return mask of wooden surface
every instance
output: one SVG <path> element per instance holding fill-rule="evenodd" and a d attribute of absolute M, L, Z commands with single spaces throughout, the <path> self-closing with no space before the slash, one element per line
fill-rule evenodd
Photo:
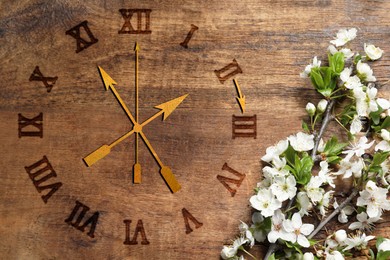
<path fill-rule="evenodd" d="M 272 1 L 247 0 L 205 1 L 92 1 L 60 0 L 52 1 L 2 0 L 0 4 L 0 142 L 2 146 L 0 204 L 0 259 L 218 259 L 222 245 L 231 241 L 238 232 L 239 220 L 250 220 L 248 201 L 260 176 L 260 158 L 267 147 L 300 129 L 300 121 L 305 114 L 304 107 L 308 101 L 317 102 L 320 98 L 311 88 L 309 82 L 299 78 L 299 73 L 315 54 L 325 59 L 325 49 L 339 28 L 358 27 L 358 38 L 350 46 L 361 51 L 363 42 L 367 41 L 381 47 L 385 52 L 384 58 L 373 65 L 378 82 L 383 83 L 390 78 L 390 2 L 357 0 L 335 1 L 328 0 Z M 116 88 L 130 108 L 134 112 L 134 41 L 140 43 L 139 76 L 140 120 L 144 120 L 155 113 L 154 106 L 189 92 L 188 97 L 166 121 L 156 120 L 143 129 L 165 164 L 171 167 L 182 187 L 179 192 L 171 194 L 159 174 L 159 168 L 144 145 L 140 143 L 140 162 L 143 169 L 142 184 L 133 185 L 131 173 L 134 162 L 134 138 L 130 138 L 114 148 L 110 155 L 88 169 L 81 159 L 101 145 L 110 142 L 131 129 L 128 119 L 111 93 L 105 91 L 95 66 L 102 66 L 118 84 Z M 214 72 L 230 63 L 235 58 L 244 72 L 236 76 L 247 102 L 245 115 L 257 115 L 257 138 L 232 138 L 232 115 L 242 115 L 235 98 L 237 93 L 231 78 L 221 85 Z M 63 185 L 45 205 L 24 168 L 40 160 L 45 154 Z M 151 34 L 117 34 L 123 24 L 120 8 L 151 8 Z M 93 239 L 64 222 L 74 208 L 76 199 L 91 208 L 88 214 L 99 211 L 99 220 Z M 76 40 L 64 32 L 85 20 L 99 42 L 76 54 Z M 18 113 L 31 118 L 43 112 L 43 138 L 29 137 L 18 138 Z M 233 177 L 221 169 L 224 163 L 247 176 L 233 198 L 217 179 L 217 175 Z M 130 231 L 132 237 L 137 221 L 142 218 L 149 245 L 132 245 L 125 245 L 125 219 L 132 220 Z M 44 75 L 59 77 L 49 94 L 41 82 L 28 80 L 36 65 Z M 185 208 L 204 225 L 197 229 L 189 222 L 194 231 L 187 235 L 181 208 Z M 191 28 L 191 23 L 199 27 L 185 49 L 180 45 Z M 385 220 L 379 227 L 380 234 L 390 236 Z M 389 87 L 382 87 L 379 95 L 389 98 Z M 265 248 L 256 247 L 254 253 L 260 256 Z"/>

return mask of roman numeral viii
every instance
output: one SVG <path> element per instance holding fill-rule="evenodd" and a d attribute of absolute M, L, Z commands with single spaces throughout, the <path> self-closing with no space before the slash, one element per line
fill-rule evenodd
<path fill-rule="evenodd" d="M 45 184 L 51 179 L 57 177 L 56 173 L 45 155 L 41 160 L 29 166 L 25 167 L 25 169 L 37 190 L 40 193 L 45 190 L 50 190 L 46 194 L 41 196 L 42 200 L 46 203 L 53 194 L 62 186 L 62 182 L 57 182 L 50 184 Z"/>

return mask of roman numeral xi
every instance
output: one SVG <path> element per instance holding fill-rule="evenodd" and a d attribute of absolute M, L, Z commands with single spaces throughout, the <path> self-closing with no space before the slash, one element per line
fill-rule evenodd
<path fill-rule="evenodd" d="M 77 48 L 76 49 L 76 53 L 78 53 L 98 42 L 98 39 L 94 37 L 89 27 L 88 26 L 88 21 L 84 21 L 72 28 L 67 31 L 66 30 L 66 35 L 69 35 L 76 39 L 76 44 Z M 85 36 L 81 36 L 83 32 Z M 88 36 L 88 39 L 84 37 Z"/>

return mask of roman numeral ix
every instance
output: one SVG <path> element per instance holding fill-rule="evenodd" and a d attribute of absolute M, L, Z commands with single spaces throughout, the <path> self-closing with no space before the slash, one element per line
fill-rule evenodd
<path fill-rule="evenodd" d="M 38 137 L 42 138 L 43 136 L 43 114 L 41 113 L 35 117 L 30 119 L 24 116 L 20 113 L 18 115 L 18 136 L 19 138 L 24 137 Z"/>

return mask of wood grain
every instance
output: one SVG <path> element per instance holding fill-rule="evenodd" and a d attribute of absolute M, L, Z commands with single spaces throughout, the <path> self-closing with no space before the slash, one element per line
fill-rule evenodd
<path fill-rule="evenodd" d="M 329 42 L 338 29 L 345 27 L 358 27 L 358 39 L 352 43 L 351 48 L 362 50 L 362 44 L 367 41 L 381 47 L 385 52 L 384 58 L 372 65 L 379 84 L 386 82 L 390 74 L 389 16 L 390 2 L 357 0 L 333 1 L 329 0 L 269 1 L 250 0 L 202 1 L 127 1 L 27 0 L 17 1 L 5 0 L 0 2 L 0 70 L 2 79 L 0 83 L 0 142 L 2 146 L 0 204 L 0 254 L 3 259 L 217 259 L 222 245 L 231 241 L 238 233 L 239 220 L 249 221 L 251 210 L 247 202 L 260 178 L 260 158 L 267 147 L 300 129 L 300 121 L 305 115 L 304 106 L 309 101 L 316 102 L 320 99 L 307 81 L 299 78 L 299 73 L 315 54 L 324 59 Z M 140 143 L 140 161 L 143 170 L 142 184 L 132 185 L 131 169 L 134 162 L 134 137 L 114 148 L 110 155 L 88 169 L 81 159 L 99 146 L 115 139 L 131 129 L 128 119 L 111 93 L 105 91 L 97 71 L 97 65 L 103 67 L 118 84 L 117 89 L 134 114 L 134 41 L 140 43 L 139 70 L 139 105 L 141 122 L 156 112 L 154 106 L 189 92 L 188 97 L 166 121 L 155 120 L 143 130 L 166 165 L 171 167 L 182 187 L 178 193 L 171 194 L 159 174 L 159 169 L 146 147 Z M 241 115 L 233 82 L 229 80 L 221 84 L 214 72 L 230 63 L 233 59 L 237 60 L 244 73 L 236 75 L 247 101 L 246 116 L 257 115 L 257 138 L 232 138 L 232 115 Z M 45 204 L 23 168 L 40 160 L 45 154 L 63 185 Z M 136 8 L 151 9 L 151 34 L 117 34 L 123 24 L 120 8 Z M 91 208 L 89 214 L 99 210 L 100 215 L 94 239 L 65 223 L 77 200 Z M 44 138 L 18 137 L 18 112 L 31 118 L 43 112 Z M 64 33 L 84 20 L 88 20 L 88 26 L 99 42 L 76 54 L 76 40 Z M 217 179 L 217 175 L 230 176 L 221 168 L 225 163 L 246 176 L 234 198 Z M 150 245 L 134 245 L 125 245 L 125 219 L 131 220 L 130 232 L 132 237 L 137 222 L 141 219 Z M 49 94 L 41 81 L 30 82 L 29 77 L 37 65 L 44 76 L 59 77 Z M 183 207 L 204 225 L 197 229 L 190 220 L 193 232 L 187 234 L 182 212 Z M 191 23 L 199 27 L 185 49 L 179 44 L 186 39 Z M 377 231 L 385 236 L 390 235 L 387 213 Z M 380 95 L 389 98 L 389 87 L 380 88 Z M 267 248 L 256 246 L 254 254 L 261 256 Z"/>

